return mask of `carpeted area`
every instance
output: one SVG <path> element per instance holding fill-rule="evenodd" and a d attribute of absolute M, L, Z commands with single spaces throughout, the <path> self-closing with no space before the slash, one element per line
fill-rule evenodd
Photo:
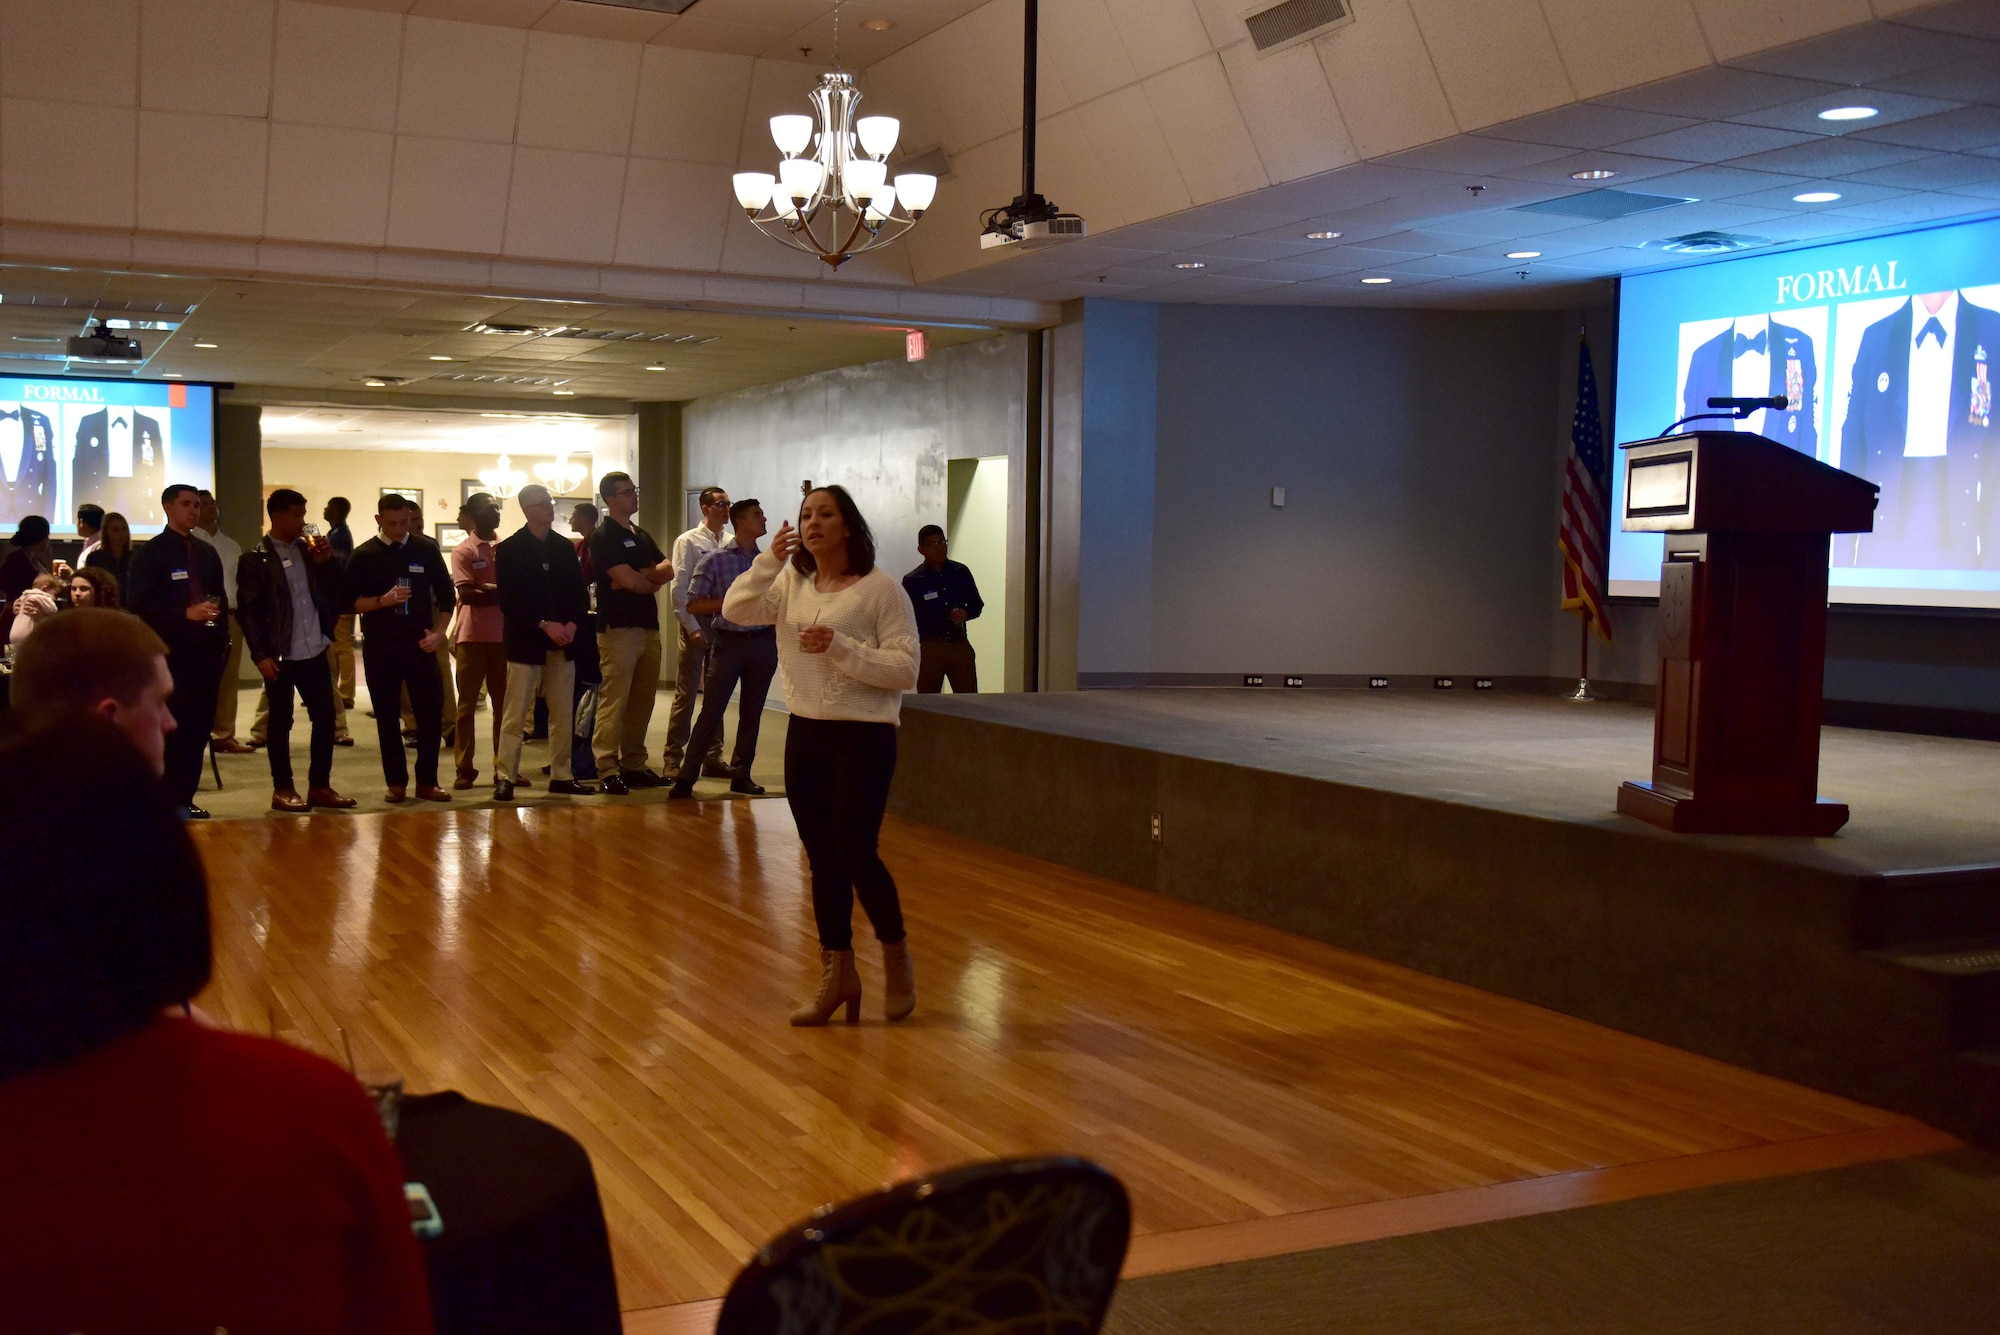
<path fill-rule="evenodd" d="M 214 769 L 205 766 L 196 802 L 217 818 L 335 819 L 352 814 L 449 809 L 445 805 L 412 800 L 397 805 L 387 802 L 375 726 L 365 688 L 348 714 L 348 726 L 356 745 L 335 748 L 333 787 L 359 802 L 351 812 L 321 811 L 303 816 L 272 812 L 270 764 L 264 751 L 218 757 L 223 787 L 218 792 Z M 665 789 L 637 790 L 627 797 L 566 797 L 548 794 L 542 768 L 550 758 L 545 740 L 525 743 L 520 765 L 535 786 L 517 790 L 515 805 L 665 801 Z M 772 796 L 782 796 L 783 754 L 788 716 L 780 710 L 765 709 L 752 776 Z M 451 807 L 492 806 L 491 713 L 483 705 L 476 718 L 483 742 L 475 787 L 453 791 Z M 654 770 L 660 768 L 672 698 L 671 686 L 660 692 L 648 732 L 647 754 Z M 292 732 L 291 749 L 295 783 L 304 792 L 310 727 L 300 708 Z M 248 739 L 260 689 L 245 685 L 240 696 L 238 737 Z M 724 779 L 703 779 L 695 795 L 704 800 L 733 798 Z M 454 762 L 449 743 L 441 750 L 441 782 L 450 789 Z M 725 751 L 736 735 L 736 705 L 732 700 L 726 716 Z M 406 747 L 405 755 L 414 763 L 414 749 Z"/>
<path fill-rule="evenodd" d="M 1106 1335 L 1220 1335 L 1337 1332 L 1341 1335 L 1505 1335 L 1516 1332 L 1620 1332 L 1629 1335 L 1912 1335 L 1982 1335 L 2000 1328 L 2000 1156 L 1973 1149 L 1699 1190 L 1135 1280 L 1121 1285 Z"/>

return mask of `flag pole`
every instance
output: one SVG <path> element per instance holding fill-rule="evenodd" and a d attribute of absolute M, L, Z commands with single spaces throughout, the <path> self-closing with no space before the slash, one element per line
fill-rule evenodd
<path fill-rule="evenodd" d="M 1579 679 L 1576 691 L 1567 698 L 1572 702 L 1596 702 L 1599 698 L 1590 691 L 1589 679 L 1590 617 L 1586 612 L 1579 616 L 1581 635 Z"/>

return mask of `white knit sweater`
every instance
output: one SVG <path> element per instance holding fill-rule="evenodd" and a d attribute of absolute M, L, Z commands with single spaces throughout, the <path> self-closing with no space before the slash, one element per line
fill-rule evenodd
<path fill-rule="evenodd" d="M 899 723 L 901 695 L 917 684 L 919 643 L 913 608 L 901 584 L 878 566 L 846 588 L 834 593 L 819 593 L 810 577 L 766 551 L 731 584 L 723 601 L 722 616 L 740 625 L 774 625 L 788 707 L 793 714 L 816 719 Z M 830 626 L 836 632 L 826 653 L 808 654 L 799 646 L 799 629 L 815 624 Z"/>

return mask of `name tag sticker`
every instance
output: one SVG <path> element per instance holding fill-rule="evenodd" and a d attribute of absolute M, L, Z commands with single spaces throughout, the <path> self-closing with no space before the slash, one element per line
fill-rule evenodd
<path fill-rule="evenodd" d="M 932 591 L 924 593 L 924 599 L 927 601 L 937 599 L 940 595 L 938 591 Z"/>
<path fill-rule="evenodd" d="M 420 563 L 413 563 L 409 565 L 409 571 L 414 574 L 420 574 L 424 572 L 424 566 Z"/>
<path fill-rule="evenodd" d="M 189 572 L 184 569 L 173 571 L 171 577 L 174 580 L 184 581 L 189 579 Z"/>
<path fill-rule="evenodd" d="M 624 545 L 628 547 L 636 547 L 636 540 L 632 538 L 628 538 L 624 540 Z"/>
<path fill-rule="evenodd" d="M 478 569 L 482 569 L 486 567 L 488 563 L 483 559 L 476 559 L 470 562 L 471 568 Z"/>
<path fill-rule="evenodd" d="M 281 563 L 284 569 L 288 570 L 292 567 L 293 561 L 289 558 L 281 557 Z"/>

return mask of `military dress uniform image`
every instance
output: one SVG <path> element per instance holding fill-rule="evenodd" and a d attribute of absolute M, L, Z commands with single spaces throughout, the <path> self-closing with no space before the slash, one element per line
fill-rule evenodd
<path fill-rule="evenodd" d="M 30 514 L 48 515 L 55 498 L 54 428 L 48 415 L 17 402 L 0 402 L 0 523 L 11 527 Z"/>
<path fill-rule="evenodd" d="M 1736 426 L 1736 430 L 1755 431 L 1810 456 L 1817 457 L 1818 366 L 1814 342 L 1808 333 L 1769 316 L 1739 317 L 1731 326 L 1697 348 L 1692 355 L 1681 397 L 1681 417 L 1712 411 L 1707 405 L 1709 397 L 1787 397 L 1785 410 L 1763 410 L 1761 427 L 1755 415 Z M 1683 431 L 1732 429 L 1724 422 L 1711 420 L 1683 426 Z M 1743 387 L 1738 371 L 1748 371 L 1755 387 Z M 1769 366 L 1765 374 L 1754 373 L 1759 357 Z"/>
<path fill-rule="evenodd" d="M 1994 523 L 1996 487 L 2000 487 L 2000 436 L 1993 403 L 1993 360 L 2000 351 L 2000 315 L 1951 292 L 1914 297 L 1866 329 L 1854 359 L 1852 386 L 1840 434 L 1840 467 L 1881 486 L 1873 531 L 1836 544 L 1836 561 L 1877 568 L 2000 568 L 2000 524 Z"/>
<path fill-rule="evenodd" d="M 91 502 L 124 514 L 132 525 L 156 525 L 163 522 L 159 498 L 166 483 L 165 438 L 157 419 L 126 406 L 116 405 L 87 414 L 78 420 L 72 468 L 71 504 Z M 131 471 L 114 473 L 114 464 Z"/>

